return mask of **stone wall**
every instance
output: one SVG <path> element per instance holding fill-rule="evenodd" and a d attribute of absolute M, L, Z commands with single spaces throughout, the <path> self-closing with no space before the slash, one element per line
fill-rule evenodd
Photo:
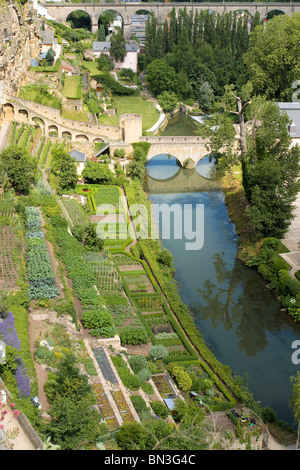
<path fill-rule="evenodd" d="M 5 88 L 5 93 L 15 95 L 18 89 L 25 81 L 26 71 L 30 64 L 30 58 L 35 57 L 40 53 L 40 27 L 36 12 L 33 8 L 32 0 L 29 0 L 25 5 L 21 5 L 15 1 L 8 0 L 0 5 L 0 15 L 1 19 L 0 26 L 0 85 Z"/>

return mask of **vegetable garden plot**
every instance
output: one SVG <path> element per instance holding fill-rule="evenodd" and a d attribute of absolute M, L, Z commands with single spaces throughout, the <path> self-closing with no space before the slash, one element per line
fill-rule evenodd
<path fill-rule="evenodd" d="M 98 287 L 101 294 L 123 294 L 123 286 L 122 282 L 114 265 L 113 261 L 97 253 L 85 253 L 85 260 L 87 261 L 91 268 L 98 281 Z"/>
<path fill-rule="evenodd" d="M 122 273 L 123 278 L 131 292 L 154 292 L 154 288 L 149 278 L 146 273 L 144 275 L 142 272 L 137 274 L 126 274 Z"/>
<path fill-rule="evenodd" d="M 101 384 L 92 384 L 92 386 L 98 407 L 101 414 L 109 431 L 113 431 L 119 427 L 119 425 L 112 408 L 108 398 Z"/>
<path fill-rule="evenodd" d="M 89 219 L 87 215 L 84 211 L 84 210 L 78 202 L 73 199 L 63 199 L 63 204 L 66 209 L 71 220 L 74 226 L 75 225 L 86 225 L 89 223 Z"/>
<path fill-rule="evenodd" d="M 152 378 L 153 381 L 162 398 L 176 398 L 176 396 L 173 389 L 170 384 L 170 382 L 168 379 L 165 374 L 161 374 L 157 375 L 153 375 Z"/>
<path fill-rule="evenodd" d="M 6 226 L 0 226 L 0 288 L 7 289 L 14 289 L 17 283 L 19 271 L 19 267 L 15 263 L 13 259 L 13 255 L 17 242 L 16 237 L 14 231 L 14 227 L 8 225 Z"/>
<path fill-rule="evenodd" d="M 14 223 L 14 203 L 12 199 L 2 199 L 4 200 L 0 200 L 0 226 L 2 226 L 9 225 Z"/>
<path fill-rule="evenodd" d="M 122 391 L 120 390 L 112 390 L 111 393 L 119 410 L 121 414 L 127 413 L 131 413 L 129 406 Z"/>
<path fill-rule="evenodd" d="M 26 222 L 25 222 L 27 242 L 26 257 L 26 272 L 29 283 L 28 295 L 30 299 L 35 300 L 44 298 L 49 299 L 58 297 L 59 293 L 48 250 L 42 231 L 41 220 L 38 208 L 34 207 L 26 207 Z"/>

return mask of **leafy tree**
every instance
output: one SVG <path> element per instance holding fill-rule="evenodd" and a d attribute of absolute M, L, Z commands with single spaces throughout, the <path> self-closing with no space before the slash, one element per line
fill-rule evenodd
<path fill-rule="evenodd" d="M 101 42 L 105 42 L 106 39 L 105 28 L 104 24 L 100 24 L 99 27 L 97 36 L 97 40 Z"/>
<path fill-rule="evenodd" d="M 62 146 L 57 145 L 51 151 L 53 159 L 52 162 L 51 173 L 56 177 L 57 181 L 58 191 L 62 192 L 71 188 L 74 188 L 76 183 L 78 179 L 76 162 L 71 156 L 71 155 L 64 151 Z"/>
<path fill-rule="evenodd" d="M 169 410 L 165 404 L 160 401 L 154 401 L 150 402 L 151 407 L 156 415 L 162 418 L 162 419 L 166 419 L 169 415 L 170 414 Z"/>
<path fill-rule="evenodd" d="M 255 94 L 262 94 L 268 99 L 275 99 L 283 101 L 290 101 L 293 91 L 291 87 L 293 82 L 299 79 L 300 65 L 300 52 L 297 41 L 300 29 L 300 14 L 295 14 L 291 16 L 283 15 L 275 17 L 271 20 L 266 22 L 262 25 L 257 26 L 252 32 L 250 36 L 250 45 L 248 50 L 244 56 L 248 78 L 252 82 Z"/>
<path fill-rule="evenodd" d="M 132 83 L 134 79 L 135 75 L 134 71 L 132 69 L 128 68 L 122 68 L 120 71 L 119 76 L 126 79 L 129 79 L 131 82 Z"/>
<path fill-rule="evenodd" d="M 152 449 L 155 444 L 156 440 L 145 428 L 142 424 L 138 423 L 134 423 L 130 424 L 123 424 L 120 429 L 116 437 L 117 442 L 119 447 L 124 450 L 148 450 Z"/>
<path fill-rule="evenodd" d="M 63 396 L 56 399 L 49 410 L 50 420 L 46 425 L 46 433 L 54 444 L 59 445 L 61 450 L 74 450 L 84 445 L 94 445 L 97 440 L 102 434 L 100 416 L 98 412 L 90 407 L 91 401 L 85 397 L 75 403 L 72 398 L 67 396 Z"/>
<path fill-rule="evenodd" d="M 35 180 L 37 173 L 37 163 L 35 159 L 31 157 L 27 149 L 15 145 L 11 145 L 4 150 L 0 155 L 0 174 L 3 174 L 17 193 L 23 193 L 27 194 L 31 185 Z"/>
<path fill-rule="evenodd" d="M 286 113 L 282 113 L 278 105 L 271 102 L 266 102 L 260 107 L 260 112 L 257 116 L 258 122 L 253 126 L 251 142 L 249 138 L 243 173 L 243 183 L 246 195 L 251 205 L 249 212 L 250 217 L 260 236 L 265 237 L 272 236 L 276 238 L 282 238 L 293 218 L 293 204 L 300 189 L 299 176 L 300 150 L 298 146 L 290 148 L 291 140 L 288 129 L 289 119 Z"/>
<path fill-rule="evenodd" d="M 165 90 L 157 97 L 159 103 L 162 108 L 165 112 L 169 112 L 174 110 L 177 106 L 178 99 L 177 98 L 176 94 L 173 92 L 169 92 Z"/>
<path fill-rule="evenodd" d="M 125 39 L 121 30 L 120 29 L 116 32 L 118 33 L 113 33 L 110 40 L 111 44 L 110 49 L 110 54 L 113 59 L 117 61 L 123 61 L 125 56 L 126 56 L 126 43 Z"/>
<path fill-rule="evenodd" d="M 111 184 L 115 181 L 115 176 L 106 163 L 101 163 L 88 160 L 85 167 L 82 173 L 82 175 L 87 183 L 96 184 Z"/>
<path fill-rule="evenodd" d="M 52 66 L 55 58 L 55 50 L 54 52 L 53 48 L 50 48 L 47 52 L 45 59 L 46 59 L 48 65 L 51 66 Z"/>
<path fill-rule="evenodd" d="M 114 65 L 112 59 L 106 54 L 100 54 L 99 58 L 98 59 L 98 68 L 103 72 L 108 72 L 113 69 Z"/>
<path fill-rule="evenodd" d="M 208 111 L 210 108 L 212 104 L 214 96 L 213 90 L 211 86 L 208 82 L 204 82 L 204 83 L 200 85 L 199 90 L 197 94 L 198 96 L 199 107 L 205 111 Z"/>
<path fill-rule="evenodd" d="M 75 237 L 79 241 L 88 248 L 92 250 L 97 252 L 102 250 L 104 244 L 104 240 L 100 238 L 97 234 L 97 225 L 94 223 L 90 223 L 84 226 L 80 224 L 72 227 L 72 233 Z"/>

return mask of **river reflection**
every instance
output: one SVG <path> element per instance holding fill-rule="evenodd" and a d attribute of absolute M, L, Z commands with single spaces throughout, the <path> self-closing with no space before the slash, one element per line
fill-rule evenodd
<path fill-rule="evenodd" d="M 163 240 L 163 244 L 173 253 L 176 266 L 176 278 L 183 302 L 188 306 L 196 326 L 219 361 L 230 366 L 233 371 L 242 376 L 246 373 L 248 377 L 248 385 L 256 400 L 261 401 L 264 406 L 269 405 L 274 409 L 279 419 L 293 423 L 293 414 L 289 404 L 292 387 L 290 377 L 295 375 L 299 368 L 291 362 L 292 351 L 291 346 L 293 341 L 300 338 L 300 329 L 282 312 L 276 299 L 255 269 L 246 267 L 236 256 L 238 247 L 238 239 L 234 227 L 229 218 L 222 191 L 216 188 L 194 192 L 180 192 L 177 185 L 172 191 L 166 193 L 166 183 L 158 181 L 155 193 L 150 193 L 149 197 L 155 204 L 191 204 L 193 208 L 198 204 L 204 204 L 204 244 L 202 249 L 188 252 L 185 248 L 187 239 L 172 239 L 172 225 L 170 239 Z M 188 179 L 190 170 L 180 169 Z M 155 159 L 147 165 L 150 171 L 155 164 Z M 159 176 L 162 180 L 166 174 L 160 172 Z M 145 188 L 149 187 L 146 176 Z M 206 165 L 210 165 L 207 158 Z"/>

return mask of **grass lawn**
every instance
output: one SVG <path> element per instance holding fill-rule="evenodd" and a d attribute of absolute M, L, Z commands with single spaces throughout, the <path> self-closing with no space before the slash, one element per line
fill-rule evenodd
<path fill-rule="evenodd" d="M 61 116 L 67 119 L 70 119 L 78 121 L 89 122 L 87 113 L 83 111 L 74 111 L 68 110 L 63 108 L 61 112 Z"/>
<path fill-rule="evenodd" d="M 99 124 L 105 124 L 114 126 L 118 126 L 119 122 L 119 118 L 121 114 L 130 113 L 135 113 L 143 115 L 143 133 L 144 133 L 153 126 L 159 117 L 159 113 L 154 104 L 150 101 L 143 100 L 141 96 L 120 96 L 114 95 L 113 99 L 117 110 L 116 116 L 111 117 L 104 115 L 99 116 Z"/>
<path fill-rule="evenodd" d="M 80 99 L 81 97 L 81 77 L 79 76 L 66 76 L 65 78 L 63 92 L 62 90 L 63 95 L 67 98 L 74 99 Z"/>
<path fill-rule="evenodd" d="M 98 61 L 93 62 L 85 61 L 83 64 L 85 67 L 89 69 L 91 77 L 93 77 L 93 75 L 97 75 L 101 72 L 100 71 L 98 68 Z"/>

